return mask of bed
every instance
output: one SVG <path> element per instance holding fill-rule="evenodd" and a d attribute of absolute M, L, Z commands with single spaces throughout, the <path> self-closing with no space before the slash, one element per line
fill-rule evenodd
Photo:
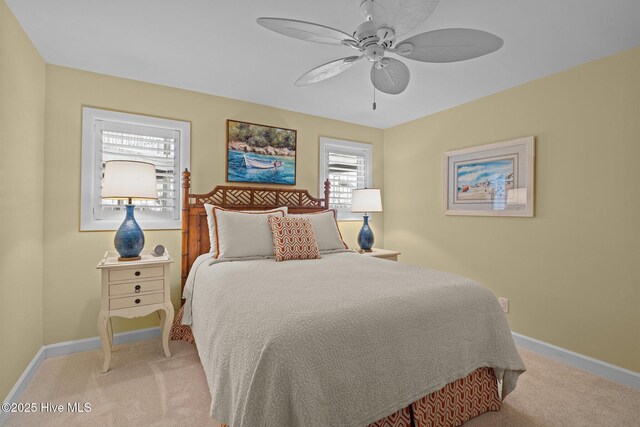
<path fill-rule="evenodd" d="M 392 427 L 459 425 L 482 413 L 500 408 L 501 400 L 516 387 L 517 377 L 525 368 L 513 343 L 505 317 L 492 293 L 479 284 L 456 275 L 363 256 L 348 250 L 326 253 L 318 260 L 276 262 L 272 259 L 256 259 L 234 262 L 217 262 L 209 256 L 210 243 L 205 202 L 232 210 L 266 210 L 286 206 L 290 214 L 311 213 L 326 210 L 330 194 L 329 182 L 325 183 L 324 198 L 314 198 L 305 190 L 268 187 L 217 186 L 207 194 L 190 193 L 190 172 L 183 172 L 182 295 L 185 300 L 174 325 L 173 338 L 195 341 L 212 396 L 211 416 L 220 426 L 325 426 L 330 425 Z"/>

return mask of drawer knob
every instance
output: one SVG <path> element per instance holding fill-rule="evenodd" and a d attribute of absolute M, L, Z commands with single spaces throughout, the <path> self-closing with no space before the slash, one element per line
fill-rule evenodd
<path fill-rule="evenodd" d="M 141 289 L 141 286 L 140 285 L 136 285 L 135 288 L 135 293 L 139 293 Z"/>
<path fill-rule="evenodd" d="M 138 304 L 142 301 L 140 299 L 136 299 L 135 302 L 137 304 Z"/>
<path fill-rule="evenodd" d="M 141 272 L 139 271 L 137 271 L 133 274 L 135 274 L 135 276 L 140 276 Z"/>

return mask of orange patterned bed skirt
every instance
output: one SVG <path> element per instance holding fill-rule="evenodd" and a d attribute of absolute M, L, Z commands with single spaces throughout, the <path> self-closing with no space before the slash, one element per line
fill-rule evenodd
<path fill-rule="evenodd" d="M 184 310 L 184 306 L 181 306 L 174 318 L 170 334 L 170 340 L 179 340 L 186 341 L 192 344 L 196 344 L 190 327 L 186 325 L 181 325 Z"/>
<path fill-rule="evenodd" d="M 369 427 L 411 427 L 411 411 L 412 409 L 416 427 L 448 427 L 459 426 L 471 419 L 486 412 L 500 410 L 501 403 L 498 393 L 497 381 L 492 368 L 483 367 L 476 370 L 470 374 L 446 385 L 441 389 L 430 394 L 412 403 L 411 407 L 404 408 L 370 425 Z"/>
<path fill-rule="evenodd" d="M 412 427 L 411 419 L 412 413 L 416 427 L 447 427 L 460 426 L 470 419 L 489 411 L 500 411 L 501 402 L 499 397 L 497 381 L 492 368 L 483 367 L 476 370 L 464 377 L 447 384 L 443 388 L 428 395 L 414 402 L 410 405 L 368 426 L 369 427 Z M 181 325 L 182 313 L 182 307 L 178 312 L 174 321 L 171 333 L 171 340 L 184 340 L 194 344 L 194 339 L 188 326 Z M 225 424 L 218 424 L 217 427 L 229 427 Z"/>

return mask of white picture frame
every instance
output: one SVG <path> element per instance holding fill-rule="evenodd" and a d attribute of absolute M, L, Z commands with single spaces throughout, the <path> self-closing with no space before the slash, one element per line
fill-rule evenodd
<path fill-rule="evenodd" d="M 534 183 L 535 137 L 529 136 L 500 142 L 467 148 L 447 151 L 444 155 L 444 215 L 534 217 Z"/>

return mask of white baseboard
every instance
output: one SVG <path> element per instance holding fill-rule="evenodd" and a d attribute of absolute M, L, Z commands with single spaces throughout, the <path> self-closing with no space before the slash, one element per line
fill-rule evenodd
<path fill-rule="evenodd" d="M 512 333 L 515 342 L 518 346 L 566 364 L 588 372 L 628 386 L 633 388 L 640 389 L 640 373 L 625 369 L 594 358 L 589 357 L 548 343 L 513 332 Z"/>
<path fill-rule="evenodd" d="M 32 379 L 44 359 L 87 351 L 94 350 L 101 348 L 101 342 L 99 337 L 93 337 L 91 338 L 64 342 L 47 345 L 41 347 L 4 400 L 4 403 L 9 403 L 18 402 L 22 394 Z M 114 334 L 113 340 L 115 345 L 123 344 L 131 342 L 148 340 L 160 337 L 160 326 L 150 328 L 118 333 Z M 9 414 L 4 412 L 0 411 L 0 426 L 5 422 Z"/>
<path fill-rule="evenodd" d="M 101 342 L 99 337 L 92 337 L 92 338 L 63 342 L 44 346 L 46 349 L 46 358 L 55 357 L 93 350 L 101 348 Z M 114 334 L 113 340 L 115 345 L 138 341 L 148 340 L 160 337 L 160 327 L 151 327 L 153 328 L 142 329 Z"/>
<path fill-rule="evenodd" d="M 43 345 L 38 351 L 17 381 L 14 386 L 6 397 L 4 401 L 10 403 L 19 401 L 19 399 L 26 388 L 32 379 L 42 362 L 42 361 L 46 359 L 46 350 Z M 0 426 L 4 423 L 9 414 L 1 410 L 0 411 Z"/>

